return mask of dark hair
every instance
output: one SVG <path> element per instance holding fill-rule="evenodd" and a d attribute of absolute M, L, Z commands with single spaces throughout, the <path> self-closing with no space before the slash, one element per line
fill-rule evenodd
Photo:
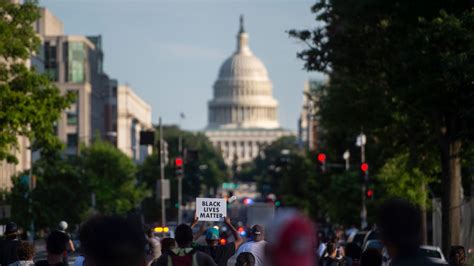
<path fill-rule="evenodd" d="M 331 242 L 330 241 L 327 245 L 324 253 L 330 255 L 336 250 L 336 246 L 335 243 Z"/>
<path fill-rule="evenodd" d="M 55 255 L 59 255 L 65 252 L 66 251 L 69 238 L 66 234 L 57 230 L 51 232 L 47 239 L 46 244 L 46 248 L 48 252 L 49 253 Z"/>
<path fill-rule="evenodd" d="M 378 250 L 374 249 L 367 249 L 361 254 L 360 261 L 360 265 L 363 266 L 380 266 L 382 263 L 382 256 L 380 252 Z"/>
<path fill-rule="evenodd" d="M 345 251 L 345 255 L 348 257 L 355 259 L 359 259 L 361 255 L 362 250 L 356 243 L 352 242 L 346 245 Z"/>
<path fill-rule="evenodd" d="M 86 258 L 92 260 L 99 266 L 132 266 L 139 265 L 144 260 L 146 240 L 142 228 L 140 225 L 118 216 L 95 216 L 81 226 L 79 234 L 82 250 Z"/>
<path fill-rule="evenodd" d="M 175 239 L 171 238 L 163 238 L 161 241 L 161 249 L 162 253 L 164 253 L 171 250 L 172 249 L 176 247 L 176 243 Z"/>
<path fill-rule="evenodd" d="M 377 225 L 380 230 L 382 239 L 388 242 L 396 247 L 400 256 L 412 255 L 416 253 L 421 243 L 421 212 L 419 208 L 406 200 L 398 199 L 393 199 L 384 203 L 378 211 Z"/>
<path fill-rule="evenodd" d="M 248 252 L 243 252 L 239 254 L 236 260 L 236 262 L 235 266 L 244 266 L 242 265 L 254 266 L 255 264 L 255 258 L 252 253 Z"/>
<path fill-rule="evenodd" d="M 175 230 L 175 239 L 179 247 L 185 247 L 192 243 L 193 239 L 193 234 L 192 230 L 190 226 L 186 224 L 180 224 Z"/>
<path fill-rule="evenodd" d="M 33 259 L 35 255 L 35 246 L 32 244 L 26 241 L 21 241 L 18 246 L 17 249 L 18 260 L 22 260 L 24 261 Z"/>

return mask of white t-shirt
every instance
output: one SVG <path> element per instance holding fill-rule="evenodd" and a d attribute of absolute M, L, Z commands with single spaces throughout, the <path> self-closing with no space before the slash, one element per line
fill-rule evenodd
<path fill-rule="evenodd" d="M 267 242 L 264 240 L 256 242 L 254 241 L 250 241 L 245 243 L 241 245 L 236 253 L 236 256 L 243 252 L 250 252 L 255 258 L 255 266 L 262 266 L 264 265 L 265 257 L 264 249 Z"/>

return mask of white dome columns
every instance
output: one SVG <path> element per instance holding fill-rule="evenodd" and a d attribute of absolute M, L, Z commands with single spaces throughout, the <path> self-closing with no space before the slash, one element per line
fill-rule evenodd
<path fill-rule="evenodd" d="M 243 127 L 244 128 L 253 128 L 257 127 L 264 128 L 273 128 L 278 127 L 278 123 L 276 123 L 277 113 L 277 108 L 274 106 L 245 106 L 239 105 L 229 106 L 209 105 L 209 121 L 210 127 L 233 128 Z"/>
<path fill-rule="evenodd" d="M 213 99 L 208 102 L 208 126 L 206 130 L 206 134 L 214 145 L 222 152 L 226 164 L 230 166 L 237 161 L 239 165 L 252 160 L 257 156 L 262 147 L 283 136 L 291 135 L 291 132 L 279 128 L 277 116 L 278 102 L 272 97 L 272 85 L 265 67 L 259 59 L 255 57 L 249 47 L 249 37 L 243 26 L 243 16 L 240 20 L 240 28 L 237 38 L 237 50 L 222 65 L 219 71 L 218 78 L 214 84 Z"/>
<path fill-rule="evenodd" d="M 237 49 L 230 58 L 223 63 L 220 69 L 218 78 L 214 85 L 214 97 L 209 103 L 208 129 L 224 129 L 251 128 L 274 129 L 279 128 L 277 114 L 278 102 L 272 97 L 272 84 L 268 77 L 267 70 L 261 61 L 253 55 L 248 44 L 248 35 L 245 31 L 243 25 L 243 16 L 240 19 L 240 29 L 237 38 Z"/>

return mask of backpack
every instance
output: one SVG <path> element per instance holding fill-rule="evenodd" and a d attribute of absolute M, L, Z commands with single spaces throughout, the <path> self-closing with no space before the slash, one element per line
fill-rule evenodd
<path fill-rule="evenodd" d="M 182 249 L 178 248 L 176 249 L 172 249 L 168 256 L 167 261 L 167 266 L 198 266 L 197 259 L 196 250 L 191 248 L 186 248 Z"/>

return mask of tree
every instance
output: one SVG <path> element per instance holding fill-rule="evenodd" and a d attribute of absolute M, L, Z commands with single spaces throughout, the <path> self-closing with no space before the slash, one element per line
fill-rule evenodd
<path fill-rule="evenodd" d="M 194 199 L 202 193 L 207 194 L 211 188 L 215 191 L 228 175 L 228 171 L 221 154 L 212 145 L 208 138 L 203 133 L 194 133 L 182 130 L 175 126 L 165 126 L 163 129 L 164 140 L 168 143 L 168 158 L 169 162 L 165 167 L 165 178 L 170 179 L 171 193 L 171 198 L 168 202 L 168 206 L 176 206 L 178 193 L 177 188 L 177 180 L 175 172 L 174 159 L 181 155 L 178 150 L 180 135 L 181 137 L 183 150 L 192 151 L 197 151 L 197 158 L 186 157 L 184 163 L 183 191 L 183 203 L 196 200 Z M 160 177 L 160 160 L 156 148 L 154 153 L 145 159 L 144 163 L 140 167 L 139 173 L 140 179 L 150 189 L 154 192 L 152 197 L 146 199 L 143 204 L 145 216 L 148 221 L 158 221 L 161 206 L 156 202 L 156 194 L 155 192 L 156 182 Z M 173 216 L 177 214 L 177 208 L 168 208 L 168 217 Z M 202 186 L 206 187 L 208 191 L 201 191 Z M 157 140 L 159 138 L 157 133 Z"/>
<path fill-rule="evenodd" d="M 90 146 L 81 150 L 81 166 L 84 172 L 81 174 L 86 180 L 89 193 L 95 193 L 98 211 L 107 214 L 124 214 L 138 207 L 143 200 L 151 194 L 144 184 L 139 184 L 136 176 L 137 172 L 137 167 L 130 158 L 111 144 L 105 141 L 97 140 Z"/>
<path fill-rule="evenodd" d="M 354 1 L 334 1 L 319 1 L 312 9 L 321 23 L 316 29 L 289 32 L 294 36 L 307 43 L 309 48 L 298 54 L 304 60 L 306 69 L 320 71 L 328 74 L 331 80 L 323 118 L 327 114 L 332 123 L 369 131 L 374 141 L 387 146 L 392 156 L 396 149 L 409 148 L 410 163 L 422 163 L 425 157 L 439 156 L 444 189 L 443 200 L 443 248 L 446 252 L 448 247 L 460 243 L 461 167 L 461 155 L 463 144 L 472 140 L 472 127 L 468 127 L 473 121 L 472 104 L 473 100 L 474 30 L 472 3 L 468 1 L 449 2 L 441 1 L 378 1 L 374 0 Z M 344 108 L 337 112 L 337 106 Z"/>
<path fill-rule="evenodd" d="M 42 157 L 33 164 L 33 175 L 37 177 L 36 186 L 32 191 L 19 177 L 12 177 L 14 185 L 8 196 L 8 200 L 12 207 L 12 219 L 25 228 L 29 228 L 31 223 L 34 222 L 36 228 L 53 227 L 57 225 L 59 221 L 65 220 L 72 225 L 79 224 L 89 206 L 90 198 L 89 189 L 85 177 L 81 175 L 80 166 L 73 157 L 70 159 L 61 157 L 58 152 L 55 157 Z M 30 173 L 24 173 L 19 176 L 27 175 Z"/>
<path fill-rule="evenodd" d="M 25 1 L 24 5 L 15 4 L 10 1 L 0 1 L 0 58 L 0 161 L 5 159 L 9 162 L 17 162 L 14 152 L 18 145 L 17 140 L 18 136 L 24 136 L 35 142 L 34 147 L 45 150 L 59 146 L 59 141 L 54 133 L 53 125 L 59 119 L 61 111 L 68 107 L 73 99 L 73 94 L 62 96 L 58 88 L 45 76 L 28 67 L 30 56 L 36 53 L 39 45 L 39 40 L 32 26 L 39 17 L 38 7 L 36 1 Z"/>

